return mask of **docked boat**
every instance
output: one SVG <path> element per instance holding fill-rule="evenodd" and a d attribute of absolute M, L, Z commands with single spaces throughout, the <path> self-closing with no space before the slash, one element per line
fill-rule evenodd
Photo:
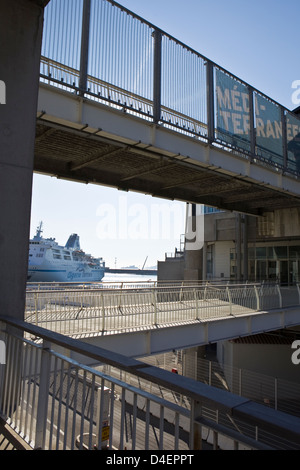
<path fill-rule="evenodd" d="M 29 242 L 29 252 L 28 271 L 27 282 L 90 282 L 101 281 L 105 272 L 105 263 L 102 258 L 95 258 L 81 250 L 79 238 L 78 234 L 71 234 L 65 246 L 60 246 L 55 240 L 55 238 L 43 238 L 42 235 L 42 221 L 36 230 L 36 234 Z"/>

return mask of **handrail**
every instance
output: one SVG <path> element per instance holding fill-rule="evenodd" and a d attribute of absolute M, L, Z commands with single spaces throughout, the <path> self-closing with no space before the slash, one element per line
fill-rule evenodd
<path fill-rule="evenodd" d="M 78 83 L 69 83 L 68 76 L 59 80 L 49 74 L 41 73 L 41 78 L 75 90 L 78 95 L 99 100 L 149 120 L 202 140 L 210 145 L 219 146 L 242 157 L 279 171 L 298 176 L 296 128 L 300 134 L 300 120 L 293 112 L 198 52 L 113 0 L 86 1 L 73 6 L 77 23 L 66 29 L 62 17 L 67 14 L 57 2 L 50 2 L 45 11 L 45 32 L 42 53 L 42 63 L 63 69 L 65 74 L 75 77 Z M 260 130 L 261 125 L 267 128 L 273 120 L 278 134 L 274 138 Z M 101 87 L 114 91 L 115 96 L 101 96 Z M 85 49 L 80 51 L 80 39 L 89 36 Z M 57 30 L 55 16 L 61 16 L 60 25 Z M 70 50 L 66 58 L 62 57 L 61 50 Z M 66 21 L 74 21 L 73 14 L 66 16 Z M 74 44 L 73 29 L 78 29 Z M 63 59 L 73 66 L 61 65 Z M 116 26 L 112 34 L 111 23 Z M 55 27 L 55 38 L 51 36 Z M 185 69 L 191 73 L 182 74 Z M 90 90 L 94 83 L 96 90 Z M 82 17 L 85 21 L 80 28 Z M 293 146 L 287 147 L 291 141 Z M 130 104 L 125 101 L 132 100 Z"/>
<path fill-rule="evenodd" d="M 300 446 L 300 419 L 269 408 L 233 394 L 193 380 L 189 378 L 180 376 L 147 364 L 135 359 L 129 358 L 113 352 L 61 335 L 10 317 L 0 316 L 0 321 L 9 328 L 15 329 L 21 333 L 21 337 L 25 333 L 43 340 L 46 348 L 51 344 L 90 358 L 94 359 L 96 363 L 103 363 L 108 364 L 130 374 L 180 394 L 190 398 L 192 402 L 222 410 L 230 417 L 244 422 L 253 424 L 278 437 L 293 442 Z M 201 424 L 201 417 L 196 413 L 195 419 L 199 416 Z M 195 412 L 199 413 L 198 407 Z"/>

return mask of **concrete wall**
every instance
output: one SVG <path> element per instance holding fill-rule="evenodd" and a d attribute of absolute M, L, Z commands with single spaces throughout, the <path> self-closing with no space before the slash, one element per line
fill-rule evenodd
<path fill-rule="evenodd" d="M 291 348 L 292 340 L 290 344 L 238 344 L 231 341 L 218 343 L 217 349 L 218 359 L 221 365 L 228 365 L 236 369 L 240 369 L 244 371 L 244 377 L 246 382 L 246 371 L 252 371 L 270 377 L 270 384 L 276 378 L 295 383 L 300 384 L 300 365 L 294 365 L 291 359 L 293 350 Z M 233 378 L 229 368 L 224 367 L 224 371 L 229 385 L 233 385 Z M 255 381 L 252 376 L 252 382 Z M 283 389 L 281 393 L 285 391 Z M 243 373 L 242 378 L 243 381 Z"/>
<path fill-rule="evenodd" d="M 213 259 L 214 270 L 213 274 L 215 279 L 224 279 L 222 278 L 229 279 L 230 277 L 230 250 L 235 248 L 235 244 L 231 241 L 224 241 L 216 243 L 214 246 Z"/>
<path fill-rule="evenodd" d="M 6 91 L 5 104 L 0 104 L 0 188 L 1 210 L 0 241 L 0 314 L 23 319 L 28 259 L 28 244 L 30 229 L 30 216 L 35 135 L 37 104 L 39 80 L 40 54 L 42 36 L 43 14 L 42 1 L 16 0 L 1 0 L 0 5 L 0 80 L 5 83 Z"/>
<path fill-rule="evenodd" d="M 184 258 L 173 258 L 168 258 L 164 261 L 158 261 L 158 272 L 157 277 L 158 281 L 182 280 L 183 280 L 184 276 Z"/>

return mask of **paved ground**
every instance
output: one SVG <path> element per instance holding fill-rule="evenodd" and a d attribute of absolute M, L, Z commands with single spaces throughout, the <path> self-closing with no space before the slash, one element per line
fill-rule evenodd
<path fill-rule="evenodd" d="M 15 433 L 4 423 L 2 419 L 0 419 L 0 451 L 3 450 L 32 450 L 30 446 L 29 446 Z"/>

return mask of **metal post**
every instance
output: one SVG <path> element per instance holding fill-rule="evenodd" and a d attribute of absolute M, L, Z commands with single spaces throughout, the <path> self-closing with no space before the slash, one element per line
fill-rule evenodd
<path fill-rule="evenodd" d="M 190 417 L 191 415 L 190 429 L 190 449 L 193 450 L 201 450 L 202 448 L 202 426 L 196 422 L 197 418 L 200 418 L 202 414 L 202 407 L 200 403 L 193 400 L 191 404 L 191 410 Z"/>
<path fill-rule="evenodd" d="M 238 213 L 236 216 L 236 279 L 239 283 L 241 280 L 241 214 Z"/>
<path fill-rule="evenodd" d="M 90 21 L 91 4 L 91 0 L 84 0 L 83 4 L 82 23 L 81 48 L 80 68 L 79 87 L 79 95 L 84 97 L 84 94 L 87 89 L 87 79 L 88 65 L 89 43 Z"/>
<path fill-rule="evenodd" d="M 243 278 L 244 282 L 247 282 L 248 278 L 248 216 L 244 214 L 243 219 Z"/>
<path fill-rule="evenodd" d="M 285 112 L 283 108 L 281 108 L 281 113 L 282 131 L 282 135 L 283 155 L 283 164 L 284 168 L 287 168 L 288 164 L 288 160 L 287 155 L 288 157 L 287 148 L 287 135 L 286 120 L 286 116 Z"/>
<path fill-rule="evenodd" d="M 278 293 L 279 305 L 280 308 L 282 308 L 282 297 L 279 284 L 276 284 L 276 288 Z"/>
<path fill-rule="evenodd" d="M 257 306 L 256 310 L 259 311 L 260 309 L 260 301 L 258 291 L 256 286 L 254 286 L 255 296 L 256 296 Z"/>
<path fill-rule="evenodd" d="M 101 299 L 101 303 L 102 317 L 102 332 L 106 331 L 105 330 L 105 312 L 104 297 L 102 292 L 100 298 Z"/>
<path fill-rule="evenodd" d="M 158 30 L 153 31 L 154 45 L 154 60 L 153 83 L 153 120 L 156 124 L 160 121 L 161 117 L 161 83 L 162 79 L 161 74 L 161 68 L 162 46 L 162 33 Z"/>
<path fill-rule="evenodd" d="M 228 286 L 226 287 L 226 291 L 229 303 L 230 309 L 230 315 L 232 315 L 232 300 L 230 290 Z"/>
<path fill-rule="evenodd" d="M 274 382 L 275 388 L 274 394 L 275 398 L 274 409 L 277 410 L 278 408 L 278 380 L 279 379 L 275 378 L 275 384 Z"/>
<path fill-rule="evenodd" d="M 41 360 L 39 392 L 37 413 L 36 424 L 36 432 L 35 449 L 43 449 L 45 444 L 46 427 L 47 419 L 47 414 L 49 391 L 50 369 L 50 352 L 49 354 L 50 344 L 46 340 L 43 345 L 42 355 Z"/>
<path fill-rule="evenodd" d="M 210 61 L 206 61 L 206 76 L 207 98 L 207 126 L 208 128 L 207 135 L 209 143 L 213 142 L 215 139 L 215 126 L 214 103 L 214 82 L 213 71 L 214 73 L 213 65 Z"/>
<path fill-rule="evenodd" d="M 255 157 L 256 147 L 256 141 L 255 124 L 254 103 L 253 104 L 254 96 L 254 91 L 252 87 L 248 85 L 249 101 L 249 107 L 250 127 L 250 147 L 251 157 L 253 158 Z"/>

